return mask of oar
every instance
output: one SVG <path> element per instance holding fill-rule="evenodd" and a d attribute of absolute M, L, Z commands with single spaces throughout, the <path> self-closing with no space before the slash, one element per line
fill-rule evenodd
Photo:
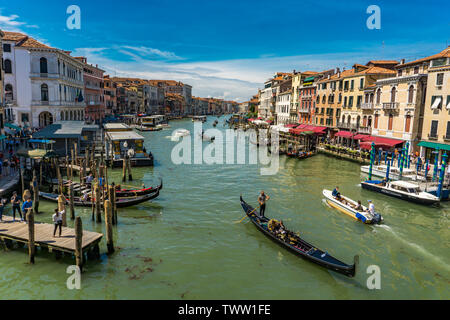
<path fill-rule="evenodd" d="M 246 215 L 239 221 L 235 221 L 235 223 L 240 223 L 248 216 Z M 261 205 L 259 205 L 259 206 L 250 212 L 249 215 L 251 214 L 258 209 Z"/>

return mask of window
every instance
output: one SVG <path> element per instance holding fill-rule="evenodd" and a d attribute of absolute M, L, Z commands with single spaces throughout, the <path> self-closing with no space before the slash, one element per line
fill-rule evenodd
<path fill-rule="evenodd" d="M 322 99 L 322 103 L 325 104 L 326 102 L 326 95 L 324 95 Z"/>
<path fill-rule="evenodd" d="M 6 84 L 5 87 L 5 99 L 6 101 L 10 101 L 14 100 L 13 97 L 13 88 L 11 84 Z"/>
<path fill-rule="evenodd" d="M 405 132 L 410 132 L 411 116 L 409 115 L 407 115 L 405 121 Z"/>
<path fill-rule="evenodd" d="M 413 103 L 414 90 L 414 86 L 412 85 L 411 85 L 408 90 L 408 103 Z"/>
<path fill-rule="evenodd" d="M 392 130 L 393 126 L 393 116 L 394 115 L 390 114 L 388 120 L 388 130 Z"/>
<path fill-rule="evenodd" d="M 347 97 L 344 97 L 344 102 L 343 106 L 346 107 L 347 107 Z"/>
<path fill-rule="evenodd" d="M 347 91 L 348 89 L 348 81 L 345 81 L 344 84 L 344 90 Z"/>
<path fill-rule="evenodd" d="M 419 72 L 419 66 L 415 66 L 414 69 L 414 74 L 418 74 Z"/>
<path fill-rule="evenodd" d="M 29 122 L 29 117 L 28 113 L 22 113 L 21 115 L 21 119 L 22 123 Z"/>
<path fill-rule="evenodd" d="M 46 84 L 42 84 L 41 87 L 41 101 L 49 101 L 48 90 L 48 86 Z"/>
<path fill-rule="evenodd" d="M 438 122 L 437 120 L 433 120 L 431 123 L 431 126 L 430 137 L 436 138 L 437 136 Z"/>
<path fill-rule="evenodd" d="M 3 51 L 6 52 L 11 52 L 11 45 L 9 44 L 3 44 Z"/>
<path fill-rule="evenodd" d="M 402 70 L 398 70 L 398 75 L 399 77 L 402 76 Z"/>
<path fill-rule="evenodd" d="M 350 96 L 349 98 L 349 102 L 348 106 L 351 108 L 353 105 L 353 96 Z"/>
<path fill-rule="evenodd" d="M 361 90 L 364 86 L 364 78 L 361 78 L 360 81 L 360 88 Z"/>
<path fill-rule="evenodd" d="M 450 139 L 450 121 L 448 121 L 447 124 L 446 136 L 445 137 L 446 139 Z"/>
<path fill-rule="evenodd" d="M 391 103 L 394 103 L 396 99 L 396 89 L 394 86 L 391 90 Z"/>
<path fill-rule="evenodd" d="M 375 114 L 374 124 L 374 128 L 377 129 L 378 127 L 378 123 L 379 115 L 377 114 Z"/>
<path fill-rule="evenodd" d="M 43 58 L 40 59 L 40 73 L 48 73 L 47 64 L 47 59 L 43 57 Z"/>
<path fill-rule="evenodd" d="M 339 98 L 338 103 L 340 103 L 342 102 L 342 95 L 343 94 L 339 93 L 339 97 L 338 100 Z"/>
<path fill-rule="evenodd" d="M 438 73 L 436 79 L 436 85 L 440 86 L 443 85 L 443 81 L 444 73 Z"/>
<path fill-rule="evenodd" d="M 431 101 L 431 109 L 441 109 L 442 105 L 442 96 L 432 96 Z"/>
<path fill-rule="evenodd" d="M 5 73 L 11 74 L 12 72 L 12 65 L 11 60 L 7 59 L 4 62 L 4 69 Z"/>
<path fill-rule="evenodd" d="M 377 93 L 376 99 L 376 103 L 379 104 L 381 103 L 381 89 L 378 89 L 376 95 Z"/>
<path fill-rule="evenodd" d="M 353 90 L 354 88 L 354 80 L 351 80 L 350 89 Z"/>
<path fill-rule="evenodd" d="M 361 106 L 362 96 L 358 96 L 357 99 L 357 107 L 360 107 Z"/>

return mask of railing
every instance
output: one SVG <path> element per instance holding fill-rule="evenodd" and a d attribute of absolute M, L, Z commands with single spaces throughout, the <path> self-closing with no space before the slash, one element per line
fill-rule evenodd
<path fill-rule="evenodd" d="M 357 127 L 357 132 L 360 133 L 371 134 L 372 128 L 370 127 L 359 127 L 358 129 Z"/>
<path fill-rule="evenodd" d="M 307 108 L 300 108 L 297 110 L 301 113 L 308 113 L 311 111 Z"/>
<path fill-rule="evenodd" d="M 450 141 L 450 134 L 449 136 L 445 135 L 443 137 L 444 142 L 445 141 Z"/>
<path fill-rule="evenodd" d="M 390 102 L 388 103 L 383 103 L 382 106 L 383 109 L 388 110 L 398 109 L 399 107 L 399 103 L 397 102 Z"/>
<path fill-rule="evenodd" d="M 373 103 L 362 103 L 361 105 L 361 109 L 365 110 L 369 110 L 373 109 Z"/>
<path fill-rule="evenodd" d="M 36 100 L 32 100 L 31 106 L 70 106 L 85 107 L 87 103 L 83 102 L 65 101 L 55 100 L 57 101 L 48 101 Z"/>

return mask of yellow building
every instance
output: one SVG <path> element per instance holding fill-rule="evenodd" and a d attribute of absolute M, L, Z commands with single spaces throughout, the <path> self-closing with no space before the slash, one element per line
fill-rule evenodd
<path fill-rule="evenodd" d="M 355 64 L 351 70 L 343 71 L 340 79 L 338 88 L 342 88 L 342 113 L 340 120 L 337 124 L 338 128 L 354 132 L 366 134 L 371 134 L 373 118 L 373 104 L 370 104 L 370 93 L 367 101 L 365 98 L 367 94 L 367 89 L 372 87 L 377 80 L 394 76 L 397 73 L 393 70 L 385 68 L 386 61 L 372 61 L 365 65 Z"/>
<path fill-rule="evenodd" d="M 421 130 L 420 152 L 421 156 L 424 156 L 434 162 L 434 150 L 438 151 L 439 159 L 445 151 L 449 155 L 450 147 L 450 47 L 439 53 L 423 59 L 419 60 L 418 65 L 422 64 L 428 66 L 428 76 L 426 90 L 426 96 L 423 115 L 423 124 Z"/>

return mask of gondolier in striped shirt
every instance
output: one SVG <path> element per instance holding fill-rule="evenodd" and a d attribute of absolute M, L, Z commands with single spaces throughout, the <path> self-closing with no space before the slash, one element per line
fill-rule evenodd
<path fill-rule="evenodd" d="M 266 200 L 267 202 L 270 198 L 271 197 L 263 192 L 265 191 L 261 191 L 261 192 L 258 198 L 258 201 L 260 205 L 260 216 L 264 217 L 265 210 L 266 206 Z"/>

